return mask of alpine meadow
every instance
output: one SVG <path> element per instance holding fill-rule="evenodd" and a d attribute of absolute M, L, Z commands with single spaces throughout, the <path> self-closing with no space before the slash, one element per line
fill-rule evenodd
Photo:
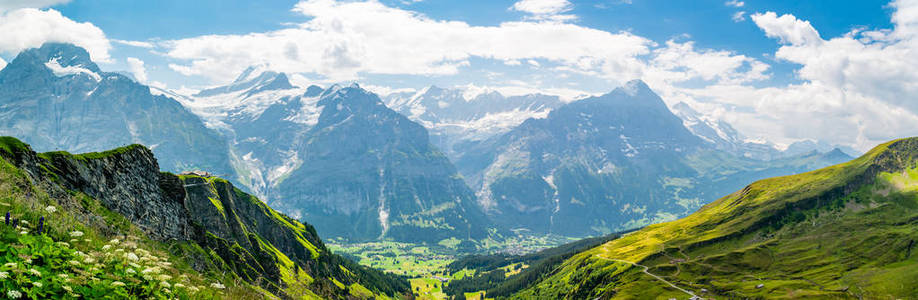
<path fill-rule="evenodd" d="M 200 1 L 0 0 L 0 219 L 0 299 L 480 299 L 918 299 L 918 60 L 918 0 L 840 1 L 676 0 L 364 0 Z"/>

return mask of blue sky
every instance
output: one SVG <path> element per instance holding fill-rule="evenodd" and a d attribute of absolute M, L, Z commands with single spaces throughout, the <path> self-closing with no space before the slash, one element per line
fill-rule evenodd
<path fill-rule="evenodd" d="M 918 121 L 918 106 L 910 95 L 918 90 L 910 81 L 916 70 L 912 52 L 913 13 L 902 13 L 918 7 L 915 0 L 871 1 L 782 1 L 544 0 L 484 1 L 409 0 L 193 1 L 37 0 L 25 5 L 0 3 L 0 28 L 29 28 L 29 23 L 49 25 L 44 30 L 12 33 L 0 42 L 0 58 L 9 62 L 18 51 L 45 40 L 72 42 L 87 48 L 103 70 L 132 72 L 142 83 L 190 93 L 199 88 L 227 83 L 247 66 L 259 64 L 293 75 L 294 83 L 327 85 L 337 82 L 357 81 L 379 93 L 417 89 L 433 84 L 446 87 L 489 88 L 509 95 L 537 92 L 560 95 L 568 99 L 609 91 L 634 77 L 644 79 L 671 105 L 682 101 L 713 119 L 727 120 L 751 139 L 783 144 L 803 139 L 818 139 L 863 149 L 888 138 L 918 133 L 909 122 Z"/>
<path fill-rule="evenodd" d="M 727 6 L 724 1 L 694 1 L 646 0 L 625 2 L 618 0 L 592 0 L 588 1 L 572 1 L 573 9 L 569 12 L 579 17 L 574 23 L 587 27 L 611 32 L 626 31 L 660 42 L 675 39 L 696 41 L 698 47 L 727 50 L 765 59 L 780 46 L 772 39 L 767 38 L 757 26 L 750 21 L 736 22 L 731 18 L 738 12 L 772 11 L 791 14 L 809 21 L 826 36 L 841 35 L 857 27 L 890 28 L 890 9 L 884 1 L 743 1 L 743 7 Z M 109 38 L 122 40 L 145 41 L 171 40 L 210 34 L 240 34 L 278 30 L 309 19 L 290 10 L 299 1 L 272 1 L 208 0 L 196 1 L 166 0 L 158 1 L 79 0 L 51 6 L 70 19 L 80 22 L 90 22 L 102 29 Z M 418 2 L 384 0 L 386 5 L 422 13 L 434 19 L 462 21 L 471 25 L 496 26 L 503 22 L 524 19 L 527 13 L 509 9 L 516 1 L 462 1 L 428 0 Z M 171 86 L 176 84 L 209 85 L 215 83 L 202 78 L 189 78 L 152 63 L 165 63 L 169 61 L 140 49 L 127 46 L 116 46 L 112 55 L 143 58 L 152 77 Z M 794 80 L 792 64 L 773 61 L 774 82 L 789 82 Z M 466 83 L 463 79 L 441 78 L 429 83 L 418 77 L 417 83 L 408 83 L 413 87 L 430 84 L 448 85 Z M 116 62 L 105 69 L 129 70 L 127 64 Z M 593 85 L 591 92 L 601 92 L 603 88 L 601 82 Z M 387 76 L 377 79 L 386 83 L 398 83 Z M 474 66 L 465 70 L 480 77 Z"/>

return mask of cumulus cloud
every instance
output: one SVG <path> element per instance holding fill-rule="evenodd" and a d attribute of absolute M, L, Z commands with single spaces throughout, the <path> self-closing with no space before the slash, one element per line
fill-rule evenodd
<path fill-rule="evenodd" d="M 653 41 L 625 32 L 612 33 L 570 24 L 549 22 L 508 22 L 495 26 L 473 26 L 464 22 L 435 20 L 418 13 L 385 6 L 377 1 L 353 2 L 340 2 L 328 0 L 312 0 L 298 3 L 293 10 L 312 19 L 296 27 L 262 33 L 239 35 L 209 35 L 165 42 L 168 56 L 188 62 L 169 65 L 173 70 L 188 75 L 204 75 L 219 81 L 229 81 L 236 74 L 249 65 L 266 64 L 277 71 L 315 73 L 340 81 L 356 79 L 360 73 L 433 75 L 438 74 L 456 74 L 462 68 L 469 65 L 472 57 L 500 60 L 512 64 L 530 59 L 540 59 L 571 66 L 583 71 L 592 71 L 616 78 L 632 78 L 640 75 L 642 64 L 637 57 L 648 53 Z"/>
<path fill-rule="evenodd" d="M 39 47 L 46 42 L 60 42 L 71 43 L 84 48 L 90 53 L 92 59 L 99 62 L 111 62 L 109 54 L 111 45 L 102 30 L 88 22 L 80 23 L 63 16 L 57 11 L 52 9 L 42 10 L 31 8 L 24 8 L 11 11 L 0 13 L 0 32 L 4 33 L 0 41 L 0 53 L 16 54 L 26 49 Z"/>
<path fill-rule="evenodd" d="M 128 57 L 126 60 L 130 71 L 137 80 L 142 83 L 146 83 L 148 78 L 146 73 L 145 62 L 137 58 L 132 57 Z"/>
<path fill-rule="evenodd" d="M 822 42 L 822 40 L 817 31 L 812 26 L 809 21 L 800 20 L 790 14 L 786 14 L 779 17 L 773 12 L 767 12 L 763 14 L 758 13 L 751 16 L 754 23 L 766 33 L 768 37 L 779 39 L 783 43 L 797 45 Z"/>
<path fill-rule="evenodd" d="M 7 11 L 23 8 L 43 8 L 52 6 L 60 4 L 64 4 L 70 2 L 70 0 L 4 0 L 0 2 L 0 13 Z"/>

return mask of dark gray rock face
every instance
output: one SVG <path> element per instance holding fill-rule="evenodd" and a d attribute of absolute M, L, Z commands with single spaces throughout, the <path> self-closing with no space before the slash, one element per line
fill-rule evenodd
<path fill-rule="evenodd" d="M 192 169 L 204 169 L 220 174 L 231 173 L 226 145 L 220 136 L 205 126 L 198 117 L 184 109 L 180 103 L 168 97 L 151 94 L 150 89 L 121 74 L 103 72 L 91 61 L 86 51 L 73 45 L 49 43 L 40 48 L 23 51 L 0 72 L 0 134 L 19 137 L 40 151 L 62 150 L 76 152 L 100 151 L 136 143 L 148 145 L 155 153 L 165 170 L 176 171 Z"/>

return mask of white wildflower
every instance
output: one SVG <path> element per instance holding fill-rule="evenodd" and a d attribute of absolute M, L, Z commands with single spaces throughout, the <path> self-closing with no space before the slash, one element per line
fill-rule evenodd
<path fill-rule="evenodd" d="M 167 281 L 173 278 L 172 277 L 172 276 L 164 274 L 163 274 L 157 277 L 158 280 L 163 281 Z"/>
<path fill-rule="evenodd" d="M 84 235 L 84 233 L 80 231 L 72 231 L 74 232 L 70 232 L 70 236 L 73 237 L 80 237 Z"/>
<path fill-rule="evenodd" d="M 5 279 L 9 278 L 9 273 L 7 272 L 0 272 L 0 279 Z"/>
<path fill-rule="evenodd" d="M 39 277 L 41 277 L 41 273 L 37 270 L 33 268 L 31 269 L 29 269 L 29 271 L 30 273 Z"/>
<path fill-rule="evenodd" d="M 21 223 L 24 225 L 29 225 L 30 223 L 26 220 L 21 220 Z"/>
<path fill-rule="evenodd" d="M 161 281 L 160 284 L 163 287 L 168 288 L 172 286 L 167 282 L 165 281 Z"/>
<path fill-rule="evenodd" d="M 69 292 L 73 292 L 72 288 L 66 285 L 65 285 L 61 287 L 63 288 L 63 289 Z"/>
<path fill-rule="evenodd" d="M 213 283 L 210 285 L 212 288 L 219 289 L 225 289 L 225 286 L 223 284 L 219 283 Z"/>
<path fill-rule="evenodd" d="M 65 279 L 69 277 L 69 275 L 67 274 L 62 273 L 57 275 L 59 276 L 57 277 L 63 278 Z"/>
<path fill-rule="evenodd" d="M 88 264 L 93 264 L 95 263 L 95 259 L 91 257 L 86 257 L 83 261 L 83 263 Z"/>
<path fill-rule="evenodd" d="M 36 287 L 40 288 L 44 285 L 40 282 L 33 282 L 32 285 Z"/>
<path fill-rule="evenodd" d="M 22 297 L 22 296 L 21 292 L 13 290 L 11 290 L 7 292 L 7 294 L 8 298 L 15 299 Z"/>
<path fill-rule="evenodd" d="M 32 264 L 32 260 L 33 259 L 29 258 L 24 261 L 26 264 Z"/>
<path fill-rule="evenodd" d="M 69 248 L 70 246 L 70 244 L 66 242 L 58 242 L 59 245 L 65 248 Z"/>
<path fill-rule="evenodd" d="M 138 264 L 132 262 L 128 264 L 134 268 L 137 268 L 138 269 L 142 267 Z"/>
<path fill-rule="evenodd" d="M 24 230 L 20 232 L 21 235 L 25 235 L 29 233 L 28 232 L 27 230 Z"/>
<path fill-rule="evenodd" d="M 125 270 L 126 273 L 130 274 L 134 274 L 137 272 L 134 269 L 130 268 L 129 268 Z"/>
<path fill-rule="evenodd" d="M 172 286 L 177 289 L 179 288 L 183 288 L 185 287 L 184 285 L 180 283 L 177 283 Z"/>
<path fill-rule="evenodd" d="M 117 244 L 121 241 L 118 239 L 113 239 L 109 241 L 109 244 Z"/>
<path fill-rule="evenodd" d="M 152 281 L 154 278 L 152 276 L 148 275 L 143 275 L 143 279 L 147 281 Z"/>
<path fill-rule="evenodd" d="M 103 251 L 108 251 L 111 247 L 111 245 L 105 245 L 100 249 Z"/>
<path fill-rule="evenodd" d="M 122 287 L 126 285 L 126 284 L 120 281 L 115 281 L 110 284 L 113 286 L 118 287 Z"/>
<path fill-rule="evenodd" d="M 129 252 L 125 254 L 125 258 L 126 258 L 131 261 L 138 261 L 139 259 L 137 255 Z"/>
<path fill-rule="evenodd" d="M 12 262 L 4 264 L 4 267 L 8 268 L 12 268 L 17 266 L 17 264 Z"/>
<path fill-rule="evenodd" d="M 56 212 L 57 211 L 56 207 L 52 206 L 48 206 L 44 209 L 50 214 L 52 214 Z"/>

